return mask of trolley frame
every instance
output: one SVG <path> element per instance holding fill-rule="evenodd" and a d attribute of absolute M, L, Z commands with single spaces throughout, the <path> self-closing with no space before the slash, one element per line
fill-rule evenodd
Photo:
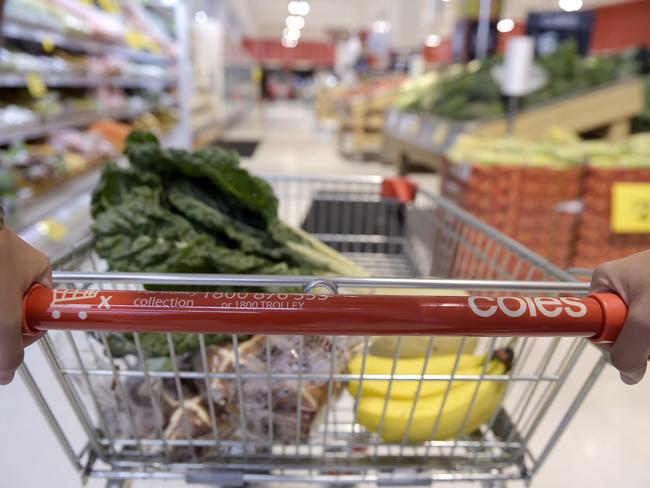
<path fill-rule="evenodd" d="M 586 377 L 575 378 L 575 367 L 589 343 L 577 338 L 482 339 L 476 347 L 487 355 L 508 344 L 516 350 L 512 370 L 489 379 L 506 383 L 503 404 L 482 429 L 471 435 L 419 444 L 383 444 L 376 434 L 365 432 L 356 420 L 359 399 L 345 393 L 338 400 L 336 391 L 345 381 L 389 381 L 389 386 L 398 381 L 418 381 L 418 392 L 425 381 L 484 381 L 485 375 L 433 375 L 396 375 L 394 370 L 387 375 L 352 374 L 335 370 L 333 357 L 329 371 L 313 374 L 271 371 L 270 362 L 264 375 L 241 372 L 238 336 L 231 336 L 235 373 L 208 370 L 205 336 L 198 335 L 200 367 L 193 371 L 179 369 L 173 342 L 168 334 L 171 369 L 157 370 L 147 363 L 138 333 L 134 334 L 137 353 L 129 359 L 113 358 L 104 332 L 92 337 L 82 333 L 58 332 L 40 340 L 40 346 L 78 424 L 74 428 L 61 424 L 41 386 L 41 380 L 24 364 L 19 373 L 72 464 L 84 478 L 104 478 L 114 485 L 135 479 L 159 479 L 233 485 L 269 482 L 344 485 L 373 482 L 382 485 L 428 484 L 441 481 L 474 481 L 490 487 L 512 480 L 529 480 L 541 467 L 606 365 L 605 357 L 599 354 Z M 196 275 L 104 272 L 105 264 L 93 254 L 91 239 L 79 244 L 55 262 L 54 283 L 76 289 L 139 289 L 146 284 L 243 287 L 249 286 L 302 287 L 305 292 L 324 286 L 328 291 L 391 288 L 492 292 L 583 295 L 588 286 L 441 197 L 420 189 L 410 203 L 381 198 L 383 177 L 289 177 L 267 177 L 279 197 L 281 218 L 300 226 L 310 214 L 314 235 L 375 273 L 372 278 Z M 189 403 L 183 398 L 185 381 L 205 382 L 207 390 L 214 379 L 235 382 L 242 432 L 246 431 L 245 382 L 267 380 L 270 405 L 272 382 L 310 382 L 325 385 L 327 399 L 321 413 L 323 420 L 301 439 L 301 394 L 297 395 L 296 415 L 297 431 L 295 442 L 275 438 L 272 407 L 268 409 L 268 435 L 263 439 L 230 438 L 219 435 L 213 403 L 208 401 L 211 435 L 196 440 L 191 436 L 168 439 L 152 392 L 163 382 L 169 382 L 177 393 L 187 429 Z M 139 436 L 129 386 L 130 381 L 141 381 L 151 395 L 152 410 L 158 418 L 157 435 Z M 107 385 L 124 414 L 130 435 L 112 436 L 101 406 Z M 76 448 L 74 430 L 81 427 L 86 440 L 81 450 Z M 370 339 L 359 339 L 364 356 L 368 355 Z M 189 450 L 180 461 L 174 459 L 175 449 Z M 304 354 L 305 339 L 298 337 L 298 355 Z M 435 337 L 428 340 L 427 359 L 431 357 Z M 102 345 L 106 356 L 97 358 L 97 344 Z M 203 460 L 198 452 L 213 449 L 212 454 Z M 393 364 L 401 349 L 398 338 Z M 270 338 L 264 337 L 268 357 Z"/>

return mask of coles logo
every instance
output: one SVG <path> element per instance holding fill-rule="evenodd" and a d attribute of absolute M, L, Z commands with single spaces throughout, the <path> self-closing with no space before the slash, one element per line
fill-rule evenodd
<path fill-rule="evenodd" d="M 485 318 L 493 316 L 499 311 L 508 316 L 514 318 L 521 317 L 525 315 L 532 317 L 543 316 L 550 318 L 557 317 L 563 314 L 576 318 L 582 317 L 586 315 L 587 309 L 586 305 L 576 298 L 566 297 L 562 298 L 544 297 L 500 297 L 496 298 L 490 297 L 468 297 L 468 304 L 473 313 L 478 316 Z"/>

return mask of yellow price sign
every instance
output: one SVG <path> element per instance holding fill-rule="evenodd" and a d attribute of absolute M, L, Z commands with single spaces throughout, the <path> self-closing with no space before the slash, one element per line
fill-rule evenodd
<path fill-rule="evenodd" d="M 59 241 L 66 235 L 68 231 L 68 227 L 64 224 L 54 219 L 46 219 L 40 221 L 36 224 L 36 228 L 38 232 L 44 236 L 49 238 L 55 241 Z"/>
<path fill-rule="evenodd" d="M 116 2 L 112 0 L 98 0 L 98 4 L 101 9 L 110 14 L 115 14 L 120 12 L 120 9 Z"/>
<path fill-rule="evenodd" d="M 53 40 L 48 36 L 45 36 L 41 41 L 41 45 L 45 53 L 51 54 L 55 49 L 55 44 Z"/>
<path fill-rule="evenodd" d="M 35 98 L 40 98 L 44 97 L 47 93 L 48 89 L 43 78 L 40 74 L 35 73 L 31 73 L 25 76 L 25 80 L 28 91 L 31 96 Z"/>
<path fill-rule="evenodd" d="M 125 34 L 124 39 L 126 44 L 130 49 L 137 50 L 145 50 L 147 43 L 147 38 L 142 34 L 136 31 L 132 30 L 128 30 Z"/>
<path fill-rule="evenodd" d="M 627 233 L 650 233 L 650 183 L 641 183 L 619 182 L 613 184 L 612 188 L 611 205 L 611 220 L 610 224 L 612 232 L 624 234 Z"/>

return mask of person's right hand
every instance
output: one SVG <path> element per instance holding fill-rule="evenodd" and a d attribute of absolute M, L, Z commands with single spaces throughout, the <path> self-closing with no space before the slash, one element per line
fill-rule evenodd
<path fill-rule="evenodd" d="M 647 363 L 650 353 L 650 251 L 646 251 L 620 259 L 605 263 L 596 268 L 593 275 L 590 292 L 616 292 L 628 306 L 628 314 L 623 328 L 614 344 L 607 345 L 612 365 L 619 370 L 622 381 L 628 384 L 636 384 L 642 379 L 646 371 Z"/>
<path fill-rule="evenodd" d="M 51 287 L 51 271 L 50 264 L 47 258 L 16 235 L 12 230 L 5 226 L 0 231 L 0 384 L 7 384 L 11 382 L 17 369 L 22 362 L 24 354 L 24 348 L 36 341 L 42 336 L 28 336 L 22 335 L 21 330 L 23 315 L 23 296 L 35 282 Z"/>

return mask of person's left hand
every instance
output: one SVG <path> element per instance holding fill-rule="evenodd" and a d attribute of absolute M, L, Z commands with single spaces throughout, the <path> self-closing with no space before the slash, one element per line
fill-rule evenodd
<path fill-rule="evenodd" d="M 11 382 L 17 369 L 22 362 L 25 348 L 40 338 L 43 334 L 36 336 L 26 336 L 21 333 L 21 329 L 23 317 L 23 296 L 35 282 L 48 287 L 52 287 L 50 263 L 47 258 L 20 238 L 9 228 L 5 226 L 0 231 L 0 384 L 4 385 Z"/>

